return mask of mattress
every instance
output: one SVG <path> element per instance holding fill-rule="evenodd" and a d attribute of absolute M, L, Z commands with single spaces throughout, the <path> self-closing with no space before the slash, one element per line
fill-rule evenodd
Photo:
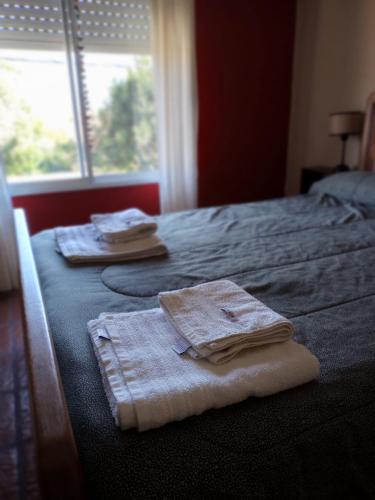
<path fill-rule="evenodd" d="M 88 498 L 196 498 L 219 497 L 248 498 L 358 498 L 375 497 L 375 211 L 354 209 L 350 205 L 316 194 L 263 202 L 201 209 L 162 216 L 158 219 L 160 234 L 170 249 L 169 257 L 123 264 L 74 266 L 67 263 L 55 250 L 53 230 L 44 231 L 33 237 L 32 241 L 50 327 L 53 337 L 74 432 L 84 473 Z M 296 340 L 306 345 L 321 361 L 321 375 L 318 381 L 263 399 L 248 398 L 245 402 L 142 433 L 133 430 L 124 432 L 115 427 L 103 388 L 99 370 L 86 327 L 87 322 L 103 312 L 133 311 L 157 307 L 157 292 L 194 285 L 219 278 L 228 278 L 294 323 Z"/>

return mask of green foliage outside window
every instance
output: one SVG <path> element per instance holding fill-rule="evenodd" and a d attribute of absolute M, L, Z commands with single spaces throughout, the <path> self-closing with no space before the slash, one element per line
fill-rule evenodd
<path fill-rule="evenodd" d="M 126 80 L 114 81 L 110 89 L 108 99 L 93 119 L 93 145 L 92 156 L 95 173 L 126 172 L 154 169 L 156 164 L 155 116 L 150 58 L 137 56 L 135 68 L 129 71 Z M 12 90 L 12 83 L 17 76 L 17 72 L 9 63 L 0 63 L 0 147 L 7 173 L 9 176 L 39 175 L 48 173 L 78 171 L 75 142 L 62 132 L 57 133 L 47 129 L 39 119 L 34 116 L 32 111 Z"/>
<path fill-rule="evenodd" d="M 111 87 L 108 100 L 99 112 L 94 125 L 93 163 L 96 170 L 101 172 L 149 170 L 154 169 L 156 164 L 156 158 L 155 115 L 151 67 L 149 58 L 139 57 L 135 69 L 129 71 L 127 79 L 114 82 Z"/>

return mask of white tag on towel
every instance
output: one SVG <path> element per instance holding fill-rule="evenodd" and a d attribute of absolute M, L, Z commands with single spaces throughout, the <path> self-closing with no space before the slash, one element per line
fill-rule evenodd
<path fill-rule="evenodd" d="M 176 344 L 172 346 L 172 348 L 176 353 L 180 355 L 185 353 L 190 347 L 191 349 L 191 345 L 185 338 L 181 337 L 176 343 Z"/>
<path fill-rule="evenodd" d="M 109 341 L 111 341 L 111 339 L 106 329 L 98 329 L 97 334 L 98 332 L 98 338 Z"/>

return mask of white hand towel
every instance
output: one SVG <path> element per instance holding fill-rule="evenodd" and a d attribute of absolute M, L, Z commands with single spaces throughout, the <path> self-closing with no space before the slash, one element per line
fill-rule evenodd
<path fill-rule="evenodd" d="M 169 292 L 159 293 L 159 301 L 161 307 L 178 332 L 186 341 L 186 347 L 190 355 L 195 358 L 208 358 L 210 362 L 218 364 L 227 362 L 244 349 L 252 348 L 271 343 L 282 342 L 292 338 L 293 332 L 293 326 L 291 322 L 266 306 L 229 280 L 221 280 L 207 283 L 193 287 Z"/>
<path fill-rule="evenodd" d="M 132 208 L 123 211 L 106 214 L 95 214 L 91 216 L 91 222 L 95 225 L 102 235 L 103 239 L 109 242 L 127 241 L 146 237 L 156 232 L 157 228 L 157 224 L 154 218 L 148 215 L 136 208 Z"/>
<path fill-rule="evenodd" d="M 104 313 L 96 320 L 89 322 L 88 328 L 98 360 L 104 384 L 116 423 L 124 430 L 135 426 L 141 431 L 161 426 L 169 422 L 180 420 L 193 415 L 198 415 L 209 409 L 223 407 L 243 400 L 250 396 L 264 397 L 305 383 L 319 376 L 319 362 L 305 347 L 291 340 L 286 342 L 246 350 L 224 365 L 215 365 L 203 359 L 195 360 L 189 356 L 176 354 L 173 347 L 179 339 L 178 334 L 160 309 L 153 309 L 148 311 L 114 314 Z"/>
<path fill-rule="evenodd" d="M 167 254 L 167 248 L 160 238 L 154 234 L 145 238 L 132 241 L 117 243 L 111 243 L 101 240 L 99 231 L 91 224 L 85 225 L 55 228 L 55 235 L 58 249 L 69 261 L 74 263 L 97 262 L 115 262 L 142 259 Z"/>

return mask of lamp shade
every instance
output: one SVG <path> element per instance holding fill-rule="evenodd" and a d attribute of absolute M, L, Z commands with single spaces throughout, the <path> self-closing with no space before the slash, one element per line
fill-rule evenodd
<path fill-rule="evenodd" d="M 329 132 L 330 135 L 357 135 L 361 134 L 363 126 L 363 112 L 359 111 L 348 111 L 344 112 L 330 113 Z"/>

